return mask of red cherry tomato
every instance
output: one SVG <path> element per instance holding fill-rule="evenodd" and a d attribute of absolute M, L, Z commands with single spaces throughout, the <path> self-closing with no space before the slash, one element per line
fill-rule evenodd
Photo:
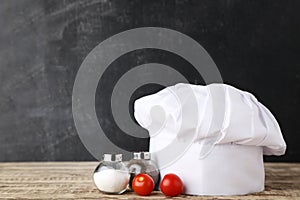
<path fill-rule="evenodd" d="M 183 184 L 181 180 L 177 175 L 173 174 L 166 174 L 160 184 L 160 188 L 163 193 L 167 196 L 173 197 L 177 196 L 181 194 L 183 190 Z"/>
<path fill-rule="evenodd" d="M 154 182 L 150 175 L 144 174 L 139 174 L 135 176 L 132 182 L 132 187 L 135 193 L 139 194 L 137 195 L 146 196 L 148 195 L 153 191 L 154 187 Z"/>

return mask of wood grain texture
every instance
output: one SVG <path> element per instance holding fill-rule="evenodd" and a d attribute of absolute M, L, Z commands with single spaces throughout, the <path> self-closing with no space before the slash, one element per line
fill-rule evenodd
<path fill-rule="evenodd" d="M 121 195 L 110 195 L 104 194 L 97 190 L 92 181 L 92 173 L 98 162 L 33 162 L 31 163 L 0 163 L 0 199 L 166 199 L 164 195 L 157 191 L 150 196 L 146 197 L 142 197 L 135 195 L 132 191 Z M 213 197 L 203 196 L 189 196 L 183 195 L 174 199 L 188 198 L 189 199 L 300 199 L 300 164 L 284 163 L 265 163 L 266 173 L 266 186 L 264 192 L 249 195 L 239 196 L 217 196 Z"/>

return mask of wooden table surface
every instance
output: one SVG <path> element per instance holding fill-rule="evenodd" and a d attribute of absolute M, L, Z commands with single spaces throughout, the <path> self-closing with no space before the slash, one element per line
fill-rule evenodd
<path fill-rule="evenodd" d="M 0 199 L 143 199 L 165 199 L 166 197 L 159 192 L 154 192 L 151 196 L 145 197 L 136 196 L 132 191 L 121 195 L 109 195 L 99 192 L 95 187 L 92 180 L 92 173 L 98 162 L 33 162 L 31 163 L 0 163 Z M 188 198 L 189 199 L 300 199 L 300 164 L 286 163 L 265 163 L 266 173 L 266 186 L 264 192 L 250 195 L 238 196 L 217 196 L 213 197 L 205 196 L 188 196 L 184 195 L 172 199 Z"/>

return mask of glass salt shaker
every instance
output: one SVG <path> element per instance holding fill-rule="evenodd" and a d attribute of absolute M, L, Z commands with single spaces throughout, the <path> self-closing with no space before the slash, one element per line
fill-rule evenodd
<path fill-rule="evenodd" d="M 159 171 L 156 163 L 152 160 L 151 159 L 151 154 L 148 152 L 134 152 L 133 155 L 133 159 L 130 160 L 127 165 L 128 168 L 130 173 L 130 178 L 129 185 L 131 188 L 133 178 L 138 174 L 143 173 L 147 174 L 152 177 L 153 180 L 156 186 L 159 178 Z"/>
<path fill-rule="evenodd" d="M 94 182 L 98 189 L 103 192 L 107 193 L 116 194 L 120 194 L 126 191 L 127 188 L 129 183 L 130 177 L 129 171 L 128 169 L 122 161 L 122 154 L 104 154 L 103 159 L 100 163 L 96 168 L 93 175 Z"/>

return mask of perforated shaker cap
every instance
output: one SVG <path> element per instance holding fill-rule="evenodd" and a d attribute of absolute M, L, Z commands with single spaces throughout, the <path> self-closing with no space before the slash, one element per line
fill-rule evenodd
<path fill-rule="evenodd" d="M 104 154 L 103 156 L 103 160 L 106 161 L 122 161 L 122 154 Z"/>
<path fill-rule="evenodd" d="M 136 159 L 144 159 L 148 160 L 151 159 L 151 153 L 149 152 L 134 152 L 133 155 L 134 155 L 133 158 Z"/>

